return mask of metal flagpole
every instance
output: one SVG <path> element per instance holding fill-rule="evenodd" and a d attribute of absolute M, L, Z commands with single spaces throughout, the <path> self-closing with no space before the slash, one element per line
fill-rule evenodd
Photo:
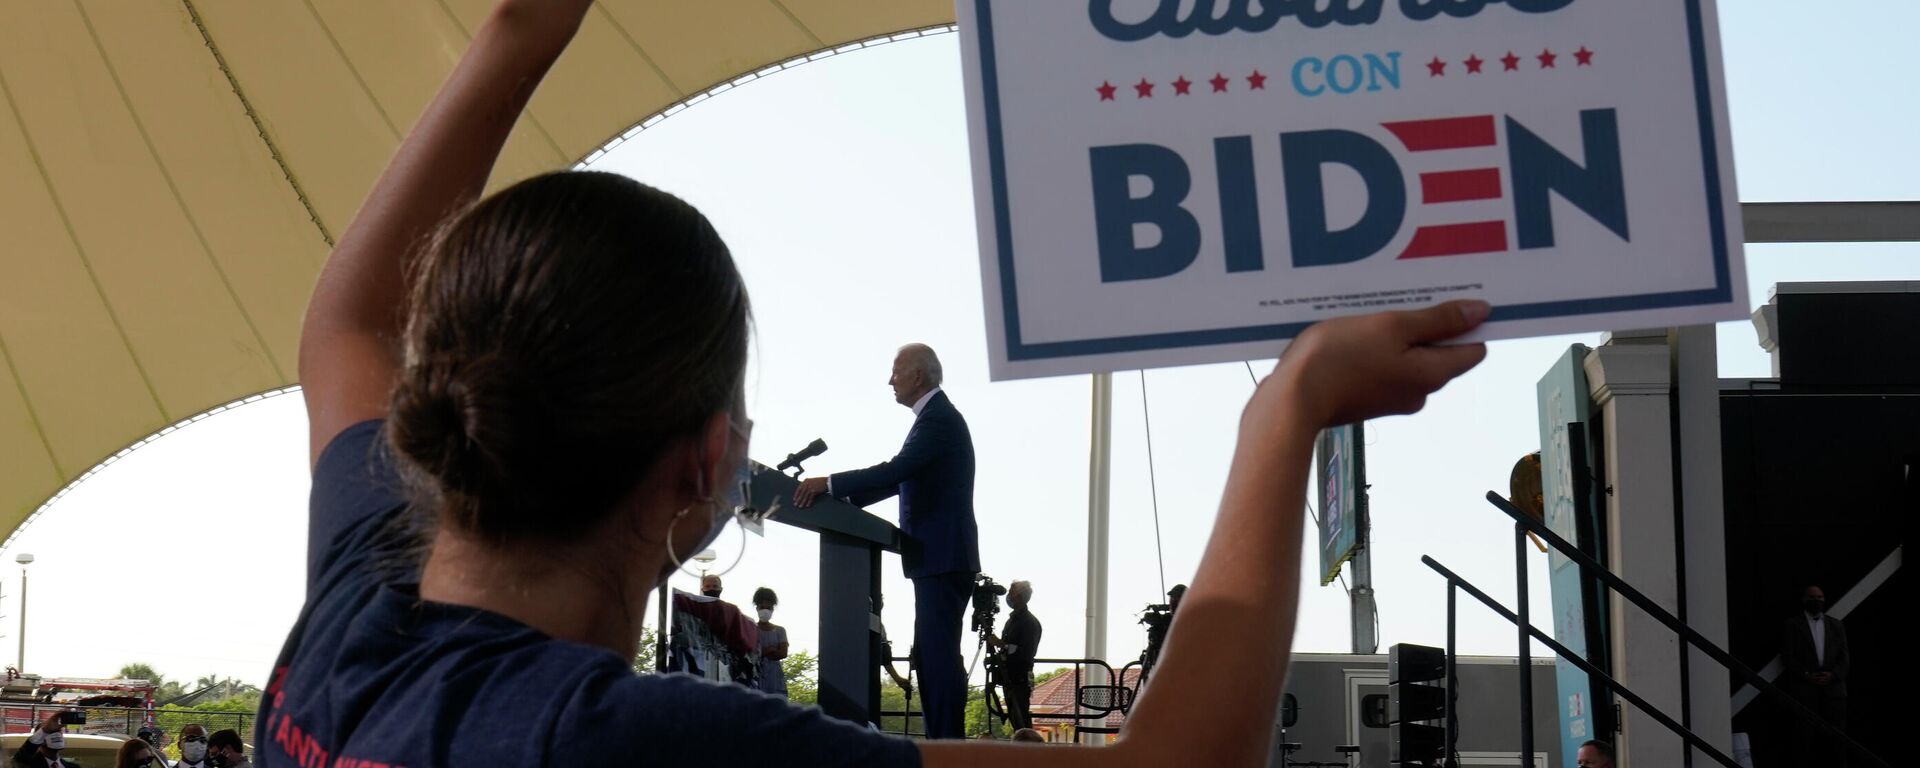
<path fill-rule="evenodd" d="M 1110 373 L 1097 373 L 1092 379 L 1089 475 L 1087 559 L 1087 590 L 1085 616 L 1085 658 L 1105 660 L 1108 597 L 1109 512 L 1111 445 L 1112 378 Z M 1089 685 L 1107 685 L 1102 667 L 1089 667 L 1089 676 L 1101 678 L 1084 681 Z M 1097 735 L 1088 735 L 1082 741 L 1104 738 Z"/>

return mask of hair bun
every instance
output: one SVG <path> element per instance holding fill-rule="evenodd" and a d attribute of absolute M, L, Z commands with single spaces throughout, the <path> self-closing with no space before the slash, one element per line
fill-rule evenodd
<path fill-rule="evenodd" d="M 570 542 L 598 531 L 653 466 L 680 442 L 694 440 L 711 418 L 735 406 L 740 397 L 750 328 L 748 296 L 724 243 L 704 216 L 680 199 L 616 174 L 562 171 L 521 181 L 454 215 L 418 255 L 406 309 L 405 360 L 389 407 L 388 440 L 417 506 L 456 529 L 497 543 Z"/>
<path fill-rule="evenodd" d="M 474 500 L 502 497 L 501 479 L 507 477 L 516 438 L 511 422 L 512 383 L 506 366 L 492 355 L 459 363 L 445 358 L 413 362 L 394 398 L 390 429 L 393 446 L 428 476 L 451 507 L 469 507 Z"/>

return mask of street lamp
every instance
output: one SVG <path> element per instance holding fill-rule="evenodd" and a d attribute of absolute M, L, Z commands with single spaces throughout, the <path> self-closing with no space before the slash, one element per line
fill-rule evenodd
<path fill-rule="evenodd" d="M 35 561 L 34 555 L 26 553 L 16 555 L 16 562 L 21 566 L 22 574 L 22 582 L 20 602 L 20 624 L 18 640 L 18 648 L 17 665 L 22 675 L 26 674 L 26 666 L 24 662 L 24 656 L 26 636 L 27 602 L 27 571 L 26 566 Z"/>
<path fill-rule="evenodd" d="M 655 668 L 656 672 L 664 672 L 667 668 L 669 645 L 668 641 L 669 633 L 670 592 L 668 583 L 663 581 L 660 585 L 657 606 Z M 707 575 L 706 567 L 717 559 L 716 553 L 709 549 L 696 554 L 692 559 L 701 564 L 701 577 Z"/>

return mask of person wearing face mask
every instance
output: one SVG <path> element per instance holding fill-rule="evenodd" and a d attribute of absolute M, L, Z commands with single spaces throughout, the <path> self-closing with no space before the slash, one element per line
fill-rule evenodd
<path fill-rule="evenodd" d="M 703 574 L 700 581 L 701 595 L 697 597 L 675 590 L 673 594 L 673 626 L 667 670 L 693 674 L 713 679 L 757 687 L 757 631 L 751 619 L 735 605 L 720 599 L 723 589 L 720 577 L 714 574 Z"/>
<path fill-rule="evenodd" d="M 1787 689 L 1796 699 L 1837 729 L 1845 731 L 1850 657 L 1847 634 L 1840 619 L 1827 615 L 1824 592 L 1820 587 L 1809 585 L 1801 591 L 1801 611 L 1786 620 L 1781 652 L 1786 668 L 1784 679 Z M 1797 718 L 1793 721 L 1795 765 L 1841 766 L 1846 758 L 1844 746 L 1817 730 L 1812 724 L 1802 723 Z"/>
<path fill-rule="evenodd" d="M 18 768 L 78 768 L 78 763 L 62 757 L 60 753 L 66 748 L 63 721 L 59 712 L 54 712 L 40 723 L 12 756 L 12 765 Z"/>
<path fill-rule="evenodd" d="M 786 628 L 771 622 L 779 598 L 771 588 L 761 587 L 754 592 L 753 599 L 757 616 L 759 672 L 757 686 L 760 691 L 784 697 L 789 696 L 782 661 L 790 655 Z"/>
<path fill-rule="evenodd" d="M 115 768 L 165 768 L 164 764 L 158 757 L 158 752 L 152 744 L 142 739 L 137 738 L 122 743 L 115 757 Z"/>
<path fill-rule="evenodd" d="M 1004 628 L 1004 636 L 990 634 L 986 641 L 989 647 L 1005 653 L 1005 659 L 999 670 L 1006 698 L 1004 702 L 1011 728 L 1028 730 L 1032 725 L 1030 710 L 1033 667 L 1042 633 L 1042 625 L 1029 609 L 1033 589 L 1029 581 L 1020 580 L 1010 583 L 1006 600 L 1012 609 Z"/>
<path fill-rule="evenodd" d="M 251 763 L 245 753 L 245 745 L 236 730 L 224 729 L 211 734 L 208 739 L 208 762 L 215 768 L 251 768 Z"/>
<path fill-rule="evenodd" d="M 178 744 L 181 759 L 175 763 L 174 768 L 211 768 L 207 758 L 209 749 L 207 730 L 203 725 L 195 723 L 181 727 Z"/>
<path fill-rule="evenodd" d="M 1492 311 L 1484 302 L 1452 302 L 1417 311 L 1332 319 L 1302 331 L 1245 405 L 1212 536 L 1169 637 L 1155 685 L 1134 704 L 1123 738 L 1102 750 L 1021 749 L 999 742 L 909 741 L 829 718 L 819 709 L 685 675 L 634 674 L 631 665 L 653 593 L 741 512 L 751 430 L 744 389 L 751 324 L 746 284 L 714 226 L 687 202 L 618 174 L 553 172 L 481 193 L 532 93 L 595 5 L 589 0 L 503 0 L 472 30 L 467 49 L 332 248 L 306 309 L 298 357 L 312 461 L 303 606 L 267 679 L 253 741 L 261 768 L 375 763 L 419 768 L 512 765 L 792 765 L 1031 768 L 1255 764 L 1266 759 L 1289 660 L 1303 537 L 1301 515 L 1274 512 L 1305 497 L 1314 436 L 1326 426 L 1418 410 L 1427 396 L 1484 358 L 1481 344 L 1440 345 L 1475 329 Z"/>

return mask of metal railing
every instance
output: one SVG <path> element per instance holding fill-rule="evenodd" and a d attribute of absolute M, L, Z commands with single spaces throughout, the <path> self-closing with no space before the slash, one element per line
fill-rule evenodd
<path fill-rule="evenodd" d="M 918 688 L 911 688 L 906 691 L 903 710 L 893 710 L 881 709 L 878 713 L 880 720 L 879 727 L 881 731 L 905 737 L 925 737 L 924 723 L 919 733 L 913 732 L 912 725 L 914 720 L 923 719 L 923 712 L 913 709 L 914 693 L 918 692 Z M 908 664 L 906 678 L 912 683 L 914 670 L 910 663 L 912 658 L 896 656 L 888 660 L 896 664 Z M 900 729 L 896 731 L 886 728 L 887 718 L 899 718 Z"/>
<path fill-rule="evenodd" d="M 1727 768 L 1741 768 L 1733 759 L 1616 680 L 1530 623 L 1526 562 L 1527 534 L 1532 533 L 1581 568 L 1583 575 L 1593 577 L 1747 683 L 1784 705 L 1789 713 L 1845 746 L 1851 754 L 1876 767 L 1890 768 L 1889 764 L 1687 625 L 1579 549 L 1499 496 L 1489 491 L 1487 500 L 1515 521 L 1518 613 L 1510 611 L 1466 580 L 1427 555 L 1421 561 L 1448 580 L 1447 663 L 1448 694 L 1446 698 L 1447 746 L 1450 757 L 1457 730 L 1454 710 L 1455 670 L 1455 595 L 1463 590 L 1518 628 L 1521 694 L 1522 753 L 1527 764 L 1532 762 L 1533 724 L 1531 693 L 1530 640 L 1537 640 L 1646 714 Z"/>
<path fill-rule="evenodd" d="M 1121 675 L 1117 675 L 1112 667 L 1105 660 L 1089 659 L 1035 658 L 1034 664 L 1063 665 L 1073 665 L 1073 712 L 1032 713 L 1031 719 L 1059 721 L 1077 724 L 1083 721 L 1098 720 L 1104 727 L 1104 721 L 1115 710 L 1107 709 L 1096 710 L 1085 706 L 1081 691 L 1089 682 L 1085 673 L 1088 667 L 1096 666 L 1105 671 L 1105 682 L 1098 684 L 1109 686 L 1124 686 L 1124 666 Z M 990 685 L 988 700 L 990 714 L 997 714 L 1005 719 L 1004 711 L 995 712 Z"/>
<path fill-rule="evenodd" d="M 1032 713 L 1034 721 L 1044 720 L 1074 723 L 1090 720 L 1104 720 L 1111 711 L 1096 711 L 1084 706 L 1080 692 L 1088 682 L 1087 668 L 1096 666 L 1106 672 L 1106 685 L 1120 686 L 1124 681 L 1106 661 L 1097 659 L 1036 658 L 1033 663 L 1040 665 L 1072 666 L 1073 693 L 1073 712 L 1043 713 Z M 914 695 L 908 695 L 902 710 L 883 709 L 877 713 L 881 719 L 881 730 L 898 735 L 913 737 L 924 736 L 924 728 L 919 732 L 913 732 L 912 722 L 924 718 L 924 712 L 914 708 Z M 992 728 L 994 719 L 1007 720 L 1004 708 L 995 698 L 994 689 L 1000 685 L 989 678 L 982 689 L 987 704 L 989 732 Z M 899 730 L 887 728 L 888 720 L 898 718 Z M 895 663 L 909 662 L 909 657 L 893 657 Z M 911 668 L 907 675 L 912 682 Z"/>
<path fill-rule="evenodd" d="M 87 714 L 87 724 L 65 726 L 68 731 L 76 733 L 132 736 L 144 725 L 153 725 L 170 738 L 177 735 L 185 725 L 200 724 L 210 733 L 225 729 L 232 729 L 239 733 L 243 741 L 252 742 L 256 713 L 252 711 L 205 711 L 181 709 L 108 707 L 77 707 L 70 705 L 27 702 L 0 702 L 0 712 L 4 713 L 4 733 L 27 733 L 53 713 L 79 710 Z"/>

